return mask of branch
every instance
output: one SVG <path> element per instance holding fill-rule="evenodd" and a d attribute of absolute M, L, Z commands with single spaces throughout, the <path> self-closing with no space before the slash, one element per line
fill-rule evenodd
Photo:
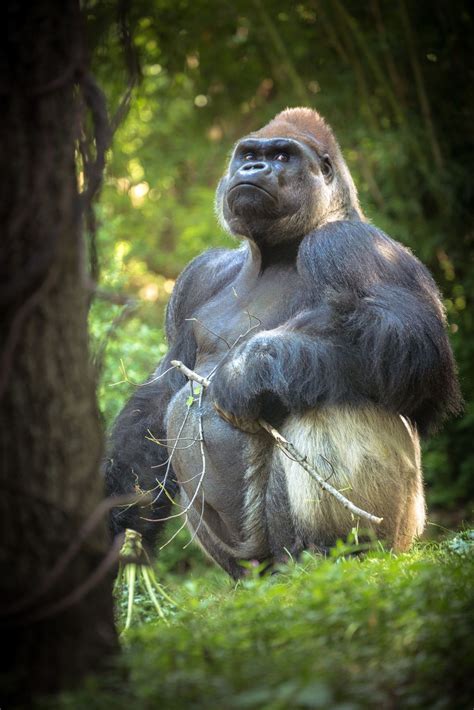
<path fill-rule="evenodd" d="M 287 440 L 272 426 L 260 418 L 258 422 L 262 428 L 266 430 L 272 437 L 280 448 L 284 451 L 293 459 L 302 466 L 307 473 L 326 491 L 334 497 L 347 509 L 355 515 L 365 518 L 373 523 L 380 524 L 384 519 L 371 514 L 358 507 L 350 501 L 318 474 L 308 462 L 305 456 L 299 453 L 293 444 Z"/>
<path fill-rule="evenodd" d="M 335 498 L 348 510 L 355 515 L 364 518 L 377 525 L 381 523 L 383 519 L 365 511 L 355 505 L 317 473 L 307 460 L 295 447 L 292 443 L 287 440 L 272 426 L 263 419 L 259 419 L 258 423 L 275 441 L 278 447 L 286 453 L 291 458 L 301 465 L 308 474 L 327 492 Z M 210 380 L 199 375 L 187 367 L 180 361 L 176 360 L 172 360 L 170 364 L 183 373 L 187 378 L 196 382 L 206 389 L 210 384 Z"/>
<path fill-rule="evenodd" d="M 170 364 L 183 373 L 187 378 L 196 382 L 206 388 L 210 385 L 210 380 L 197 374 L 186 366 L 179 360 L 172 360 Z"/>

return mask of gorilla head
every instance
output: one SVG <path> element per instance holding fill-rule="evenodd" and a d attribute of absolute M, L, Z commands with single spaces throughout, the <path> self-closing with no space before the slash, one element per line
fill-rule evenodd
<path fill-rule="evenodd" d="M 216 196 L 216 209 L 222 225 L 233 234 L 247 237 L 259 244 L 274 244 L 298 240 L 313 230 L 328 222 L 344 219 L 363 219 L 355 186 L 332 130 L 316 111 L 306 108 L 296 108 L 283 111 L 261 129 L 246 136 L 236 144 L 226 173 L 220 181 Z"/>

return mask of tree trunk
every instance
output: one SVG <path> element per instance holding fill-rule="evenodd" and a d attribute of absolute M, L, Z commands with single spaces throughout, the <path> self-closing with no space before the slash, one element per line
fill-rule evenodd
<path fill-rule="evenodd" d="M 39 0 L 25 4 L 8 0 L 2 11 L 2 24 L 9 36 L 0 43 L 0 131 L 3 156 L 0 195 L 1 248 L 0 253 L 0 302 L 2 310 L 0 325 L 0 589 L 1 593 L 0 620 L 5 659 L 1 670 L 7 698 L 25 703 L 37 694 L 53 692 L 80 683 L 85 675 L 102 666 L 117 648 L 113 616 L 112 581 L 105 561 L 109 544 L 103 515 L 92 532 L 81 541 L 76 555 L 64 556 L 71 543 L 82 539 L 78 532 L 99 504 L 104 492 L 99 471 L 101 435 L 88 352 L 87 325 L 87 299 L 80 211 L 75 168 L 75 146 L 78 135 L 78 83 L 84 69 L 82 26 L 77 0 Z"/>

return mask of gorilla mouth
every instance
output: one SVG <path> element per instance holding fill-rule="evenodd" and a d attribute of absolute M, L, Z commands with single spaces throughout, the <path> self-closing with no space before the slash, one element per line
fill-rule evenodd
<path fill-rule="evenodd" d="M 245 188 L 249 187 L 257 190 L 262 192 L 268 196 L 273 200 L 276 200 L 275 196 L 270 192 L 266 189 L 252 182 L 239 182 L 231 187 L 229 190 L 229 194 L 235 190 L 241 188 Z"/>

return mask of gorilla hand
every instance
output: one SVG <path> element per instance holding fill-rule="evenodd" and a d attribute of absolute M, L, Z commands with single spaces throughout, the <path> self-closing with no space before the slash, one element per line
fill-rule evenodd
<path fill-rule="evenodd" d="M 214 406 L 220 417 L 236 428 L 249 434 L 256 434 L 261 428 L 258 420 L 248 419 L 243 417 L 239 417 L 221 408 L 215 400 L 214 402 Z"/>
<path fill-rule="evenodd" d="M 260 428 L 257 419 L 262 418 L 275 422 L 280 421 L 286 412 L 275 385 L 275 374 L 278 370 L 278 350 L 275 337 L 261 333 L 242 345 L 220 366 L 212 380 L 212 396 L 216 410 L 227 421 L 234 426 L 248 433 L 256 433 Z"/>

